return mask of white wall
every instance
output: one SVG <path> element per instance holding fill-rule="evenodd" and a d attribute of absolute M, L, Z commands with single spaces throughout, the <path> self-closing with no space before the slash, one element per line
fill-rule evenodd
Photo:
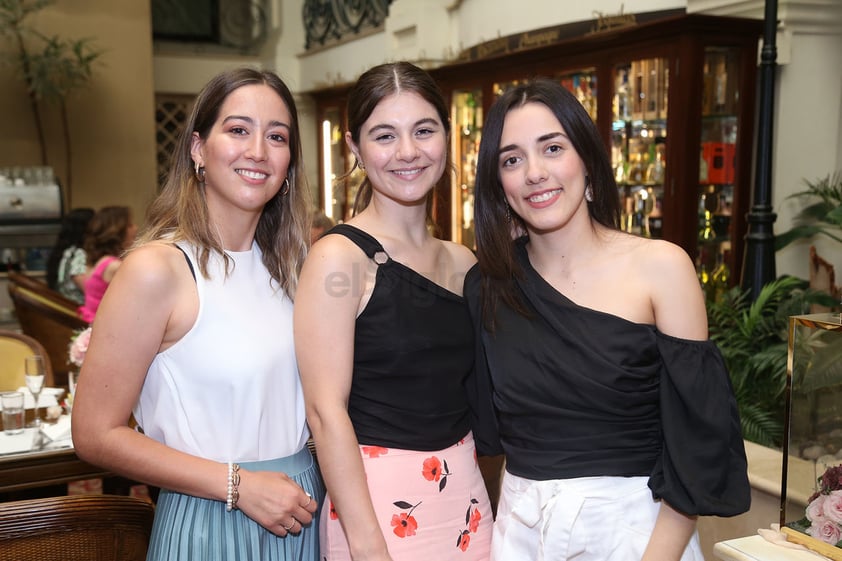
<path fill-rule="evenodd" d="M 793 225 L 793 219 L 808 199 L 787 199 L 787 195 L 806 189 L 805 180 L 814 181 L 835 170 L 842 170 L 842 144 L 840 140 L 840 124 L 842 120 L 842 32 L 836 35 L 823 34 L 819 35 L 805 34 L 795 31 L 791 44 L 791 63 L 781 67 L 776 97 L 776 110 L 773 180 L 774 208 L 778 216 L 775 226 L 776 233 L 784 231 Z M 805 278 L 809 245 L 815 244 L 819 254 L 835 266 L 838 285 L 842 279 L 842 251 L 838 242 L 823 237 L 807 242 L 800 242 L 777 253 L 778 274 L 789 273 Z"/>

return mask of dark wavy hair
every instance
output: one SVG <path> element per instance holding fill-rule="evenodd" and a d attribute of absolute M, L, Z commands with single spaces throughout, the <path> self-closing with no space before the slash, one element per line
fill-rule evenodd
<path fill-rule="evenodd" d="M 383 64 L 373 67 L 362 74 L 349 92 L 347 104 L 347 128 L 355 144 L 359 145 L 362 126 L 383 98 L 401 92 L 413 92 L 432 105 L 435 109 L 445 129 L 448 142 L 451 128 L 447 103 L 435 80 L 424 70 L 408 62 L 402 61 Z M 371 201 L 372 187 L 370 180 L 366 175 L 359 188 L 353 206 L 353 215 L 357 214 L 366 208 Z M 428 200 L 428 212 L 434 193 L 449 193 L 450 173 L 445 172 L 434 187 Z M 450 151 L 446 150 L 446 170 L 452 169 Z M 349 174 L 359 167 L 359 162 L 355 162 Z"/>
<path fill-rule="evenodd" d="M 126 249 L 126 238 L 127 232 L 132 223 L 130 207 L 126 206 L 107 206 L 96 212 L 89 224 L 85 238 L 84 247 L 88 264 L 92 266 L 96 264 L 99 259 L 107 255 L 121 257 Z"/>
<path fill-rule="evenodd" d="M 56 291 L 58 280 L 58 271 L 64 251 L 71 247 L 83 248 L 86 230 L 88 225 L 95 213 L 94 208 L 75 208 L 62 217 L 61 227 L 54 246 L 51 251 L 46 264 L 46 276 L 47 284 Z"/>
<path fill-rule="evenodd" d="M 620 200 L 608 152 L 594 122 L 574 95 L 557 82 L 546 78 L 536 78 L 508 90 L 490 108 L 485 121 L 478 156 L 475 196 L 475 223 L 478 262 L 482 276 L 481 295 L 484 325 L 493 330 L 497 302 L 501 300 L 510 307 L 528 316 L 527 308 L 518 296 L 515 280 L 523 277 L 523 270 L 516 260 L 512 240 L 513 225 L 526 232 L 526 223 L 509 209 L 499 174 L 499 149 L 505 118 L 510 111 L 530 103 L 544 104 L 558 120 L 584 164 L 593 194 L 593 201 L 586 204 L 591 221 L 612 229 L 620 229 Z"/>

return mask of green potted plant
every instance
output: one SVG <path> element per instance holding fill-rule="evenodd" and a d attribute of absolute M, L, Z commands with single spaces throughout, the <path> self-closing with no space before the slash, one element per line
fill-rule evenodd
<path fill-rule="evenodd" d="M 54 3 L 54 0 L 0 0 L 0 35 L 12 38 L 16 51 L 6 56 L 17 68 L 18 73 L 26 85 L 41 154 L 41 164 L 48 165 L 48 161 L 43 120 L 39 105 L 42 102 L 57 104 L 59 109 L 62 137 L 64 142 L 66 173 L 64 189 L 64 198 L 68 207 L 72 207 L 72 147 L 67 102 L 72 92 L 87 84 L 91 78 L 93 65 L 102 53 L 94 48 L 90 39 L 63 39 L 55 35 L 49 36 L 41 33 L 28 24 L 31 15 Z"/>
<path fill-rule="evenodd" d="M 717 300 L 707 302 L 710 337 L 719 347 L 730 373 L 739 408 L 744 439 L 771 447 L 781 447 L 783 437 L 788 329 L 789 316 L 809 313 L 812 304 L 838 309 L 838 299 L 826 292 L 810 288 L 808 281 L 789 276 L 783 276 L 765 285 L 754 302 L 747 291 L 735 286 Z M 776 237 L 776 250 L 785 247 L 796 240 L 823 235 L 842 242 L 842 175 L 834 173 L 813 182 L 806 182 L 808 189 L 789 196 L 799 198 L 808 197 L 815 200 L 799 213 L 796 226 Z M 841 374 L 838 368 L 829 368 L 814 379 L 824 384 L 836 384 Z"/>
<path fill-rule="evenodd" d="M 802 209 L 796 217 L 796 225 L 784 233 L 776 234 L 775 243 L 776 250 L 780 250 L 795 241 L 801 239 L 808 239 L 818 235 L 826 236 L 842 243 L 842 172 L 835 172 L 812 182 L 805 180 L 806 190 L 792 194 L 787 198 L 806 198 L 813 199 L 812 203 Z"/>

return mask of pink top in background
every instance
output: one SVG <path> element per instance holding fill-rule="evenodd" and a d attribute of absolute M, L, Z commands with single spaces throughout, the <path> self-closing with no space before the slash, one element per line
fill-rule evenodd
<path fill-rule="evenodd" d="M 111 262 L 118 260 L 116 257 L 110 256 L 102 259 L 85 282 L 84 288 L 85 298 L 84 304 L 78 308 L 78 315 L 90 324 L 93 320 L 99 305 L 109 284 L 103 277 L 103 273 Z"/>

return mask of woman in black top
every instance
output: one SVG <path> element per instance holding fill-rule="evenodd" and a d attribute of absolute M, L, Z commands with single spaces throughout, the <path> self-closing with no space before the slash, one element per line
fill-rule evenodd
<path fill-rule="evenodd" d="M 717 348 L 708 339 L 704 301 L 691 260 L 681 248 L 668 242 L 630 235 L 619 230 L 619 200 L 608 157 L 596 127 L 574 96 L 554 81 L 536 80 L 505 93 L 489 111 L 479 153 L 475 213 L 479 264 L 468 275 L 464 292 L 474 315 L 481 351 L 478 364 L 489 372 L 479 377 L 475 395 L 484 428 L 477 435 L 481 453 L 505 452 L 507 463 L 492 545 L 492 559 L 656 560 L 703 561 L 694 527 L 698 515 L 732 516 L 748 509 L 749 497 L 745 457 L 731 384 Z"/>
<path fill-rule="evenodd" d="M 346 142 L 366 176 L 354 207 L 361 211 L 316 242 L 303 266 L 295 302 L 295 339 L 308 416 L 328 494 L 320 525 L 321 555 L 329 561 L 347 560 L 386 561 L 487 561 L 491 537 L 491 508 L 476 459 L 465 383 L 472 370 L 475 350 L 471 319 L 462 294 L 464 275 L 476 260 L 468 248 L 432 237 L 427 225 L 427 210 L 433 188 L 447 183 L 449 123 L 447 105 L 429 74 L 408 62 L 380 65 L 364 73 L 349 94 Z"/>

